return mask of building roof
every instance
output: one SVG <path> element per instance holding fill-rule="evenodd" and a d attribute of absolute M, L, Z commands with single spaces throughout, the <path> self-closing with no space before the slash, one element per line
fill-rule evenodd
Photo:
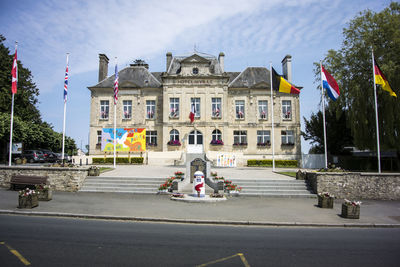
<path fill-rule="evenodd" d="M 263 67 L 247 67 L 245 70 L 235 77 L 232 81 L 230 80 L 228 87 L 241 88 L 245 87 L 248 88 L 257 87 L 257 85 L 264 85 L 270 86 L 270 72 L 267 68 Z"/>
<path fill-rule="evenodd" d="M 118 72 L 119 79 L 119 83 L 121 87 L 127 84 L 133 87 L 144 87 L 157 88 L 162 86 L 160 77 L 161 73 L 157 72 L 153 73 L 149 72 L 148 69 L 143 66 L 130 66 L 125 68 Z M 115 74 L 108 77 L 93 87 L 106 88 L 113 88 L 115 78 Z"/>

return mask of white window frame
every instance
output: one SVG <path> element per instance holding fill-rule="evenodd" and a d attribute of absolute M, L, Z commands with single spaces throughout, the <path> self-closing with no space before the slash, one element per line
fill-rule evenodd
<path fill-rule="evenodd" d="M 261 120 L 267 120 L 268 118 L 268 101 L 266 100 L 259 100 L 258 102 L 259 118 Z"/>
<path fill-rule="evenodd" d="M 146 131 L 146 145 L 149 146 L 157 146 L 157 131 Z"/>
<path fill-rule="evenodd" d="M 236 100 L 235 103 L 235 109 L 236 119 L 237 119 L 241 120 L 245 118 L 245 101 L 243 100 Z"/>
<path fill-rule="evenodd" d="M 212 136 L 212 140 L 214 141 L 218 140 L 222 140 L 222 134 L 220 130 L 219 129 L 215 129 L 214 131 L 213 129 Z"/>
<path fill-rule="evenodd" d="M 191 98 L 190 105 L 190 111 L 192 106 L 194 103 L 195 107 L 195 118 L 200 118 L 200 98 L 196 97 L 192 97 L 194 98 Z"/>
<path fill-rule="evenodd" d="M 97 141 L 96 145 L 101 145 L 102 139 L 102 130 L 97 130 Z"/>
<path fill-rule="evenodd" d="M 283 120 L 292 120 L 292 107 L 291 100 L 282 100 L 282 116 Z"/>
<path fill-rule="evenodd" d="M 222 113 L 221 102 L 222 102 L 221 98 L 217 97 L 219 98 L 212 98 L 212 103 L 211 107 L 212 113 L 212 118 L 221 118 Z"/>
<path fill-rule="evenodd" d="M 154 100 L 146 100 L 146 119 L 155 119 L 155 113 L 156 101 Z"/>
<path fill-rule="evenodd" d="M 109 100 L 100 100 L 100 120 L 108 120 L 109 118 Z"/>
<path fill-rule="evenodd" d="M 257 130 L 257 145 L 260 146 L 264 146 L 269 145 L 271 144 L 270 131 L 268 130 Z"/>
<path fill-rule="evenodd" d="M 234 137 L 233 144 L 236 145 L 247 145 L 247 131 L 241 130 L 236 130 L 232 132 Z"/>
<path fill-rule="evenodd" d="M 168 140 L 173 141 L 178 140 L 179 142 L 179 131 L 175 129 L 172 129 L 170 132 L 170 139 Z"/>
<path fill-rule="evenodd" d="M 179 118 L 179 112 L 180 106 L 179 108 L 180 103 L 180 99 L 175 97 L 171 97 L 173 98 L 170 98 L 170 116 L 168 117 L 173 118 Z"/>
<path fill-rule="evenodd" d="M 132 117 L 132 100 L 123 100 L 123 119 L 131 119 Z"/>
<path fill-rule="evenodd" d="M 282 145 L 294 145 L 294 131 L 292 130 L 282 130 L 281 133 L 281 139 Z"/>

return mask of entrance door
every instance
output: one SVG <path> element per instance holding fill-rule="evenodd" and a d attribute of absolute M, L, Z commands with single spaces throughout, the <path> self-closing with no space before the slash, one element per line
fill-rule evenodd
<path fill-rule="evenodd" d="M 193 130 L 195 131 L 190 132 L 188 139 L 188 147 L 187 152 L 190 153 L 203 153 L 203 137 L 201 132 L 197 130 Z"/>

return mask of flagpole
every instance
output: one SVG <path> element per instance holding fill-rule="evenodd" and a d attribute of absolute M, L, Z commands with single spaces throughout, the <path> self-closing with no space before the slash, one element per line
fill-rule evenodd
<path fill-rule="evenodd" d="M 63 129 L 62 146 L 62 155 L 61 160 L 62 158 L 62 163 L 64 163 L 64 159 L 65 145 L 65 138 L 66 114 L 66 105 L 67 99 L 65 93 L 65 89 L 66 84 L 64 79 L 64 107 L 63 124 Z M 66 67 L 68 70 L 68 65 L 69 53 L 67 53 L 66 58 Z M 68 73 L 64 74 L 67 75 L 67 74 Z M 67 78 L 69 77 L 64 77 Z"/>
<path fill-rule="evenodd" d="M 14 93 L 12 93 L 12 100 L 11 115 L 10 130 L 10 134 L 9 151 L 9 166 L 11 166 L 12 158 L 12 146 L 13 130 L 13 126 L 14 108 Z M 15 52 L 16 54 L 18 42 L 16 40 L 15 45 Z M 18 80 L 18 71 L 16 71 L 16 80 Z M 14 66 L 14 59 L 13 61 L 13 68 Z M 15 58 L 15 55 L 14 56 Z"/>
<path fill-rule="evenodd" d="M 115 88 L 114 89 L 114 141 L 113 139 L 114 147 L 114 157 L 113 162 L 114 170 L 116 167 L 116 136 L 116 103 L 115 92 Z M 117 57 L 115 57 L 115 64 L 117 67 Z M 117 73 L 114 74 L 117 75 Z M 113 86 L 115 87 L 115 85 Z"/>
<path fill-rule="evenodd" d="M 14 107 L 14 94 L 12 94 L 12 100 L 11 117 L 10 133 L 10 137 L 9 152 L 9 166 L 11 166 L 12 156 L 12 144 L 13 128 L 13 123 Z"/>
<path fill-rule="evenodd" d="M 271 135 L 272 153 L 272 159 L 273 171 L 275 171 L 275 154 L 274 135 L 274 116 L 273 97 L 273 90 L 272 71 L 272 62 L 270 62 L 270 82 L 271 104 L 271 116 L 272 130 Z"/>
<path fill-rule="evenodd" d="M 381 173 L 381 169 L 380 150 L 379 131 L 378 115 L 377 102 L 376 84 L 375 77 L 375 65 L 374 58 L 373 49 L 371 46 L 372 54 L 372 62 L 373 72 L 374 90 L 375 109 L 376 125 L 376 129 L 377 147 L 378 167 L 378 173 Z"/>
<path fill-rule="evenodd" d="M 320 59 L 320 66 L 321 84 L 321 93 L 322 91 L 321 98 L 322 104 L 323 122 L 324 141 L 324 154 L 325 166 L 326 170 L 328 168 L 327 159 L 327 152 L 326 129 L 325 110 L 325 106 L 324 91 L 322 75 L 322 62 Z"/>

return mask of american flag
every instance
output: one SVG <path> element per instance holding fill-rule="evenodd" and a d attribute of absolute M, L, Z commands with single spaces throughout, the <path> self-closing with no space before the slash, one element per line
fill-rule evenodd
<path fill-rule="evenodd" d="M 17 55 L 17 45 L 15 48 L 15 53 L 13 61 L 12 72 L 12 94 L 13 94 L 17 93 L 17 89 L 18 75 Z"/>
<path fill-rule="evenodd" d="M 68 88 L 68 54 L 67 57 L 67 64 L 65 73 L 64 88 L 64 102 L 68 101 L 67 100 Z"/>
<path fill-rule="evenodd" d="M 117 63 L 115 66 L 115 73 L 114 90 L 114 103 L 116 106 L 118 99 L 118 92 L 119 88 L 118 90 L 119 83 L 118 72 Z"/>

